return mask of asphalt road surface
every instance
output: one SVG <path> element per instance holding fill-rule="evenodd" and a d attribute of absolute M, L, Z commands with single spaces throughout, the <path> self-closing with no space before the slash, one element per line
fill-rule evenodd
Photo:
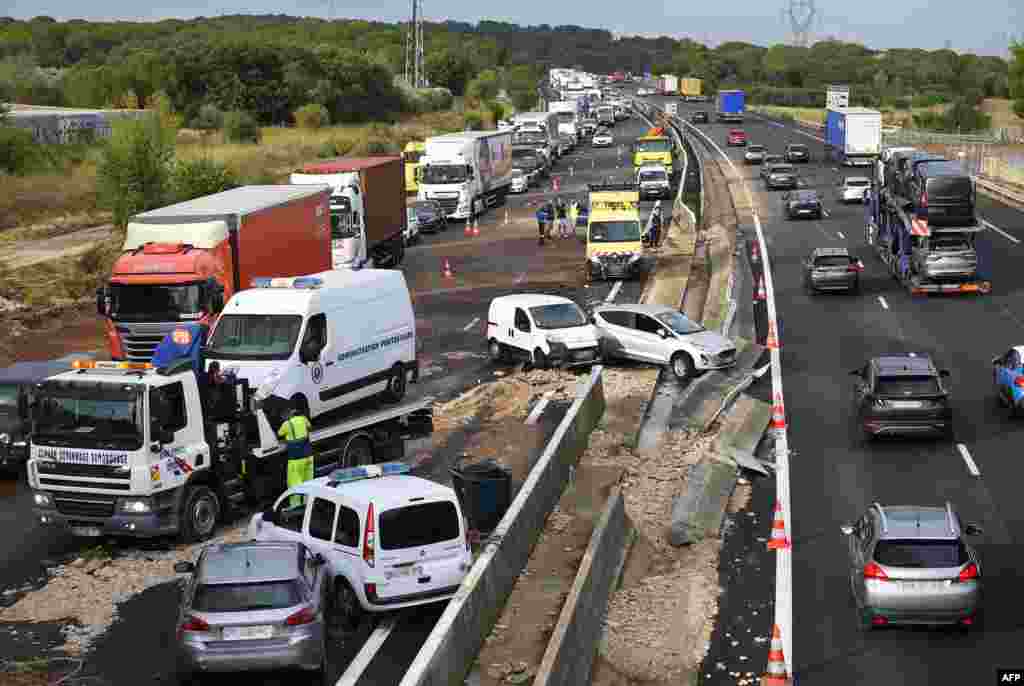
<path fill-rule="evenodd" d="M 426 236 L 409 248 L 404 269 L 414 295 L 423 383 L 410 388 L 410 398 L 425 395 L 449 398 L 493 376 L 494 368 L 486 358 L 483 331 L 489 300 L 499 295 L 520 292 L 557 293 L 574 299 L 586 308 L 606 299 L 615 287 L 614 282 L 586 284 L 583 278 L 583 246 L 576 239 L 556 240 L 538 247 L 534 212 L 540 201 L 553 195 L 549 181 L 521 196 L 510 196 L 506 207 L 493 208 L 479 222 L 479 235 L 466 235 L 462 223 L 454 223 L 444 232 Z M 177 583 L 158 585 L 120 605 L 118 621 L 95 644 L 82 672 L 113 684 L 178 682 L 173 659 L 174 623 L 179 594 Z M 0 523 L 18 534 L 0 537 L 0 590 L 22 588 L 40 578 L 44 563 L 72 558 L 82 549 L 82 543 L 37 526 L 31 514 L 31 496 L 23 479 L 0 481 Z M 640 120 L 630 120 L 615 127 L 616 147 L 592 151 L 587 144 L 555 165 L 561 195 L 586 198 L 586 183 L 629 180 L 632 170 L 628 144 L 647 128 Z M 397 684 L 441 612 L 440 608 L 404 614 L 358 683 L 363 684 Z M 46 655 L 61 642 L 58 625 L 21 626 L 0 624 L 0 655 L 21 659 Z M 331 646 L 330 683 L 342 673 L 361 646 L 358 640 Z M 455 452 L 436 454 L 422 468 L 423 472 L 444 479 Z M 616 302 L 636 302 L 642 290 L 642 281 L 628 281 L 615 290 Z M 544 412 L 539 423 L 550 434 L 567 408 L 553 402 Z M 246 683 L 272 684 L 295 680 L 292 674 L 262 674 L 246 676 Z M 641 207 L 645 219 L 653 203 L 644 202 Z M 446 260 L 453 274 L 443 274 Z"/>
<path fill-rule="evenodd" d="M 746 177 L 760 210 L 772 263 L 782 334 L 782 357 L 791 458 L 794 559 L 794 652 L 796 684 L 994 684 L 995 667 L 1021 666 L 1023 599 L 1018 590 L 1024 556 L 1018 544 L 1024 536 L 1024 503 L 1017 493 L 1023 470 L 1017 456 L 1024 426 L 995 405 L 990 360 L 1024 338 L 1024 275 L 1016 261 L 1024 257 L 1024 223 L 1020 212 L 979 194 L 979 213 L 997 228 L 979 237 L 979 252 L 991 257 L 992 295 L 913 297 L 892 278 L 864 241 L 864 207 L 838 205 L 832 191 L 842 173 L 823 162 L 822 142 L 790 127 L 749 116 L 743 126 L 751 143 L 767 144 L 770 152 L 781 152 L 787 143 L 808 143 L 815 161 L 800 168 L 802 187 L 819 189 L 828 214 L 823 220 L 786 221 L 779 192 L 765 192 L 754 167 L 741 167 L 742 149 L 728 150 Z M 860 632 L 850 593 L 846 544 L 838 529 L 876 501 L 885 504 L 955 505 L 965 522 L 980 523 L 985 533 L 974 542 L 983 561 L 984 609 L 979 625 L 967 631 L 925 628 L 897 628 Z M 877 354 L 903 351 L 930 354 L 940 368 L 950 368 L 956 420 L 954 441 L 888 440 L 862 443 L 854 419 L 850 371 Z M 799 262 L 816 246 L 846 246 L 865 263 L 861 295 L 806 295 Z M 704 683 L 736 683 L 727 673 L 740 665 L 733 653 L 725 670 L 706 663 Z M 766 644 L 739 670 L 763 673 Z M 728 125 L 701 125 L 724 149 Z M 759 511 L 763 536 L 767 536 L 771 516 Z M 683 117 L 697 106 L 680 105 Z M 726 594 L 743 595 L 742 588 L 729 588 Z M 750 593 L 763 593 L 764 585 L 755 584 Z M 965 453 L 980 474 L 973 475 Z M 765 599 L 749 596 L 750 606 Z M 713 102 L 699 107 L 714 112 Z M 729 652 L 712 649 L 719 658 Z"/>

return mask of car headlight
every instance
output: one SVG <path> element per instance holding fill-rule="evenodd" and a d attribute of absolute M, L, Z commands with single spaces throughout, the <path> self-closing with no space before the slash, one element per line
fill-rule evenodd
<path fill-rule="evenodd" d="M 54 503 L 51 495 L 44 492 L 34 492 L 34 502 L 37 507 L 53 507 Z"/>
<path fill-rule="evenodd" d="M 594 263 L 600 265 L 600 256 L 596 255 L 592 255 L 594 256 L 589 257 L 589 261 Z"/>
<path fill-rule="evenodd" d="M 632 263 L 640 259 L 640 255 L 638 254 L 630 254 L 628 258 L 628 263 Z"/>
<path fill-rule="evenodd" d="M 131 514 L 140 514 L 152 512 L 152 504 L 150 498 L 124 498 L 118 500 L 117 507 L 118 511 Z"/>
<path fill-rule="evenodd" d="M 11 442 L 11 438 L 9 434 L 7 433 L 0 433 L 0 444 L 8 444 Z"/>

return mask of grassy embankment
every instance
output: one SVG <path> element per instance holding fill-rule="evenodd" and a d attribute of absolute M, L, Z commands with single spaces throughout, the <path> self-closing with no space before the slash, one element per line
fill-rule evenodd
<path fill-rule="evenodd" d="M 226 164 L 243 184 L 286 183 L 288 174 L 301 162 L 340 155 L 360 155 L 388 150 L 398 152 L 407 141 L 463 129 L 463 115 L 456 112 L 442 112 L 411 117 L 393 125 L 374 124 L 330 127 L 318 130 L 303 130 L 288 128 L 264 128 L 261 144 L 226 144 L 218 132 L 203 137 L 196 131 L 182 130 L 178 134 L 177 157 L 182 160 L 208 157 Z M 0 194 L 0 252 L 12 248 L 21 241 L 51 238 L 85 227 L 109 222 L 109 215 L 96 206 L 96 171 L 100 151 L 94 148 L 81 162 L 68 165 L 62 172 L 3 178 L 6 193 Z M 0 296 L 34 307 L 38 307 L 90 297 L 119 252 L 120 239 L 115 237 L 76 255 L 35 264 L 21 269 L 9 269 L 0 258 Z"/>

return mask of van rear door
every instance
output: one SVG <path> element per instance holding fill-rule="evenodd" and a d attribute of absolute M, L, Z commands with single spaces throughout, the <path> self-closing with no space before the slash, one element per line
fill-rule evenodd
<path fill-rule="evenodd" d="M 430 597 L 453 593 L 464 578 L 468 554 L 462 518 L 457 502 L 454 498 L 412 498 L 405 504 L 382 511 L 377 515 L 378 523 L 377 554 L 384 581 L 377 584 L 378 604 L 413 602 Z"/>

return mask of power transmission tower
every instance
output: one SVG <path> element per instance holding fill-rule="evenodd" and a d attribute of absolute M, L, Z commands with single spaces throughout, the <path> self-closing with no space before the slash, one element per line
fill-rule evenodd
<path fill-rule="evenodd" d="M 422 0 L 412 0 L 412 14 L 411 21 L 406 31 L 404 80 L 415 88 L 423 88 L 426 84 L 426 79 L 424 61 L 424 51 Z"/>
<path fill-rule="evenodd" d="M 792 35 L 792 44 L 799 47 L 809 47 L 811 30 L 818 15 L 818 9 L 814 0 L 788 0 L 788 4 L 784 9 L 785 15 L 788 19 Z"/>

